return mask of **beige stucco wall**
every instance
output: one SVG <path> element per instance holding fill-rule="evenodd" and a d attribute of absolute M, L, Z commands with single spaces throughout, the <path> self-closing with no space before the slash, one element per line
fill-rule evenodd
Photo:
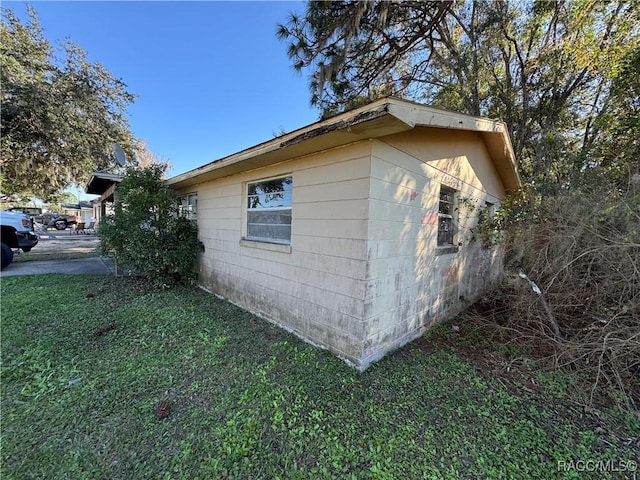
<path fill-rule="evenodd" d="M 370 158 L 370 141 L 247 172 L 203 184 L 179 193 L 198 192 L 198 234 L 205 247 L 198 266 L 199 282 L 206 288 L 301 335 L 314 343 L 329 347 L 338 355 L 355 362 L 359 360 L 362 347 L 365 282 L 367 255 L 367 228 Z M 243 241 L 246 182 L 292 174 L 292 230 L 290 247 Z"/>
<path fill-rule="evenodd" d="M 391 350 L 422 334 L 432 323 L 455 314 L 477 298 L 502 269 L 502 255 L 498 249 L 484 249 L 479 241 L 472 241 L 472 228 L 476 225 L 478 209 L 488 202 L 497 206 L 504 195 L 504 189 L 496 173 L 480 136 L 470 132 L 435 129 L 417 128 L 412 131 L 383 138 L 372 145 L 368 262 L 365 301 L 365 339 L 362 361 L 365 365 Z M 456 190 L 456 212 L 457 230 L 455 242 L 461 244 L 457 253 L 440 254 L 437 245 L 438 203 L 441 184 Z"/>
<path fill-rule="evenodd" d="M 184 194 L 197 191 L 199 236 L 206 248 L 198 264 L 199 282 L 206 288 L 299 334 L 363 368 L 389 351 L 418 336 L 433 322 L 455 313 L 479 295 L 501 269 L 501 256 L 497 250 L 484 250 L 478 241 L 471 242 L 471 230 L 478 216 L 467 207 L 472 204 L 483 206 L 486 201 L 498 205 L 505 193 L 480 136 L 469 132 L 416 128 L 408 132 L 362 142 L 201 184 L 178 193 Z M 284 175 L 293 176 L 291 246 L 283 246 L 244 241 L 246 183 Z M 459 203 L 457 241 L 462 244 L 456 254 L 437 255 L 436 243 L 439 189 L 441 184 L 454 188 L 467 204 Z"/>

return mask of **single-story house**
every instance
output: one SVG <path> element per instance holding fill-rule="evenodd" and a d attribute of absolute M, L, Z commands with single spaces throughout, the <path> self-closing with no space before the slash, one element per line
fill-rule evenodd
<path fill-rule="evenodd" d="M 169 179 L 167 183 L 179 193 L 181 210 L 196 219 L 205 248 L 196 265 L 200 286 L 270 320 L 314 344 L 323 346 L 362 370 L 388 352 L 420 336 L 433 323 L 456 314 L 488 288 L 502 270 L 502 249 L 485 247 L 472 233 L 480 212 L 491 214 L 508 192 L 519 188 L 520 182 L 508 131 L 503 122 L 445 111 L 394 98 L 384 98 L 370 104 L 318 122 Z"/>
<path fill-rule="evenodd" d="M 93 204 L 88 201 L 81 201 L 76 204 L 68 204 L 66 203 L 61 205 L 62 212 L 68 215 L 75 215 L 78 222 L 83 222 L 88 225 L 92 220 L 94 216 Z"/>

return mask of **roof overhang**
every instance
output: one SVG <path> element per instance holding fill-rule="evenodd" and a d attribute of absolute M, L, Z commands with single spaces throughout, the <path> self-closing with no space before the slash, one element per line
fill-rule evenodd
<path fill-rule="evenodd" d="M 446 111 L 395 98 L 384 98 L 364 106 L 323 120 L 189 171 L 168 179 L 166 183 L 174 188 L 182 189 L 219 178 L 285 161 L 306 155 L 368 139 L 377 138 L 421 127 L 443 128 L 478 132 L 483 140 L 506 189 L 515 190 L 521 186 L 514 153 L 506 126 L 503 122 Z"/>
<path fill-rule="evenodd" d="M 70 203 L 64 203 L 60 205 L 62 209 L 73 210 L 91 210 L 93 207 L 91 203 L 91 202 L 86 201 L 82 201 L 79 203 L 72 204 Z"/>
<path fill-rule="evenodd" d="M 121 182 L 123 178 L 123 175 L 117 174 L 111 174 L 103 172 L 95 172 L 90 175 L 85 187 L 85 192 L 88 194 L 102 195 L 111 187 L 116 184 Z"/>

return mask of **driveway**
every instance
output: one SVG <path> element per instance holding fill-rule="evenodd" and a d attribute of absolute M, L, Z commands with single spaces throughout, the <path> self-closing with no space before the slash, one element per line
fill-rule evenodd
<path fill-rule="evenodd" d="M 38 245 L 33 249 L 33 253 L 87 253 L 94 252 L 99 244 L 99 238 L 94 234 L 83 234 L 77 235 L 70 230 L 56 231 L 58 230 L 47 230 L 47 232 L 39 234 L 40 239 Z"/>
<path fill-rule="evenodd" d="M 99 256 L 78 259 L 52 260 L 20 261 L 20 256 L 27 256 L 31 253 L 89 253 L 96 252 L 99 242 L 97 235 L 77 235 L 68 230 L 62 231 L 50 230 L 40 236 L 40 241 L 31 252 L 15 254 L 15 260 L 0 273 L 0 277 L 6 277 L 19 275 L 52 274 L 60 273 L 65 274 L 83 274 L 87 275 L 114 274 L 114 268 L 112 262 Z"/>
<path fill-rule="evenodd" d="M 21 275 L 50 274 L 78 274 L 89 275 L 110 274 L 114 273 L 111 266 L 100 257 L 91 257 L 89 258 L 62 260 L 30 261 L 24 262 L 13 262 L 0 273 L 0 277 L 5 277 Z"/>

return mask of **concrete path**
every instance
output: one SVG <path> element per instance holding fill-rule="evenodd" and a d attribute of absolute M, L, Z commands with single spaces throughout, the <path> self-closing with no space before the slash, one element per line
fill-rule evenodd
<path fill-rule="evenodd" d="M 86 258 L 66 260 L 55 260 L 37 261 L 15 262 L 12 263 L 0 272 L 0 277 L 5 277 L 21 275 L 52 274 L 80 274 L 87 275 L 114 274 L 113 265 L 99 257 Z"/>

